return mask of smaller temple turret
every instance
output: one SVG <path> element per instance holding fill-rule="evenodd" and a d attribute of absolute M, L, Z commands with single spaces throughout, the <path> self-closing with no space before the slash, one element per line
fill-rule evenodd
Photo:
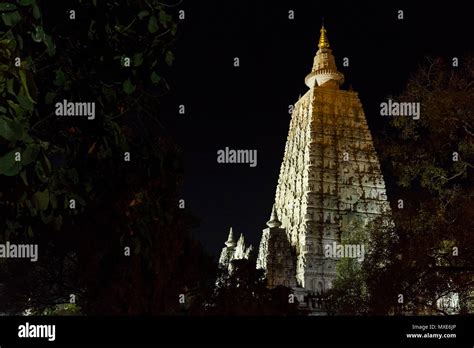
<path fill-rule="evenodd" d="M 295 257 L 287 237 L 286 230 L 282 228 L 282 224 L 279 220 L 275 205 L 273 205 L 272 211 L 270 219 L 267 223 L 267 228 L 263 230 L 257 261 L 257 268 L 265 270 L 265 274 L 267 281 L 267 285 L 270 289 L 277 286 L 296 287 L 295 268 Z"/>
<path fill-rule="evenodd" d="M 219 260 L 219 268 L 222 269 L 227 270 L 229 267 L 229 265 L 234 256 L 236 244 L 233 233 L 233 230 L 231 226 L 230 228 L 229 234 L 226 243 L 224 244 L 226 245 L 222 250 Z"/>
<path fill-rule="evenodd" d="M 267 222 L 267 226 L 271 228 L 278 228 L 281 226 L 281 222 L 278 220 L 278 216 L 276 210 L 275 205 L 273 205 L 272 210 L 271 216 L 269 221 Z"/>
<path fill-rule="evenodd" d="M 236 249 L 235 251 L 234 258 L 239 259 L 240 259 L 244 258 L 245 250 L 245 242 L 243 234 L 241 234 L 237 243 Z"/>
<path fill-rule="evenodd" d="M 238 241 L 236 243 L 234 236 L 232 227 L 231 226 L 227 240 L 225 243 L 226 246 L 223 248 L 219 260 L 219 268 L 228 272 L 232 272 L 232 261 L 239 259 L 249 259 L 252 255 L 253 248 L 252 245 L 246 246 L 245 241 L 243 234 L 241 234 Z"/>
<path fill-rule="evenodd" d="M 252 259 L 254 255 L 253 250 L 253 246 L 251 245 L 245 250 L 244 255 L 244 257 L 242 258 L 247 259 Z"/>
<path fill-rule="evenodd" d="M 230 229 L 227 241 L 226 240 L 225 244 L 228 248 L 232 248 L 236 246 L 236 243 L 233 234 L 233 230 L 231 226 Z"/>

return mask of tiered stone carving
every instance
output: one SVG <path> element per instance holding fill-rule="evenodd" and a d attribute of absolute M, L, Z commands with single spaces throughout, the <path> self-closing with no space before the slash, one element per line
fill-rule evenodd
<path fill-rule="evenodd" d="M 356 92 L 338 89 L 345 77 L 338 71 L 323 26 L 318 50 L 311 73 L 304 80 L 310 89 L 296 102 L 293 112 L 275 197 L 275 215 L 280 216 L 282 226 L 275 229 L 275 236 L 284 228 L 291 251 L 279 250 L 272 250 L 268 240 L 272 233 L 272 227 L 264 230 L 259 252 L 258 267 L 266 269 L 269 286 L 284 285 L 290 283 L 293 278 L 278 273 L 280 269 L 285 273 L 288 269 L 272 264 L 264 261 L 272 259 L 268 254 L 277 253 L 294 256 L 296 284 L 310 291 L 319 292 L 331 288 L 336 275 L 336 260 L 324 256 L 324 245 L 341 242 L 341 235 L 349 232 L 350 222 L 356 219 L 365 224 L 380 213 L 389 209 L 384 182 L 377 157 L 361 103 Z M 275 243 L 277 249 L 283 243 Z"/>

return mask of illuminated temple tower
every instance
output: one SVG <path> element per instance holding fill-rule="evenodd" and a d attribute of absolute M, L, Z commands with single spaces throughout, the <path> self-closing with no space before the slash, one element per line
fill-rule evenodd
<path fill-rule="evenodd" d="M 363 225 L 383 211 L 390 209 L 387 200 L 385 186 L 377 156 L 357 92 L 339 89 L 345 78 L 338 70 L 323 26 L 312 70 L 304 80 L 309 89 L 294 106 L 276 192 L 274 209 L 267 228 L 263 231 L 257 262 L 257 267 L 265 270 L 269 287 L 280 285 L 302 288 L 309 292 L 319 292 L 331 288 L 336 275 L 336 260 L 324 256 L 324 245 L 342 242 L 340 236 L 350 232 L 352 224 L 356 221 Z"/>

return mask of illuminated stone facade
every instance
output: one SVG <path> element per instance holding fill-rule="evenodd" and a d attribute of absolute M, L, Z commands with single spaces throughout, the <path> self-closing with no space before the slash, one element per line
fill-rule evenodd
<path fill-rule="evenodd" d="M 385 184 L 361 103 L 356 92 L 339 89 L 345 78 L 338 70 L 323 26 L 312 70 L 305 80 L 309 89 L 294 105 L 292 116 L 276 192 L 275 201 L 270 220 L 263 231 L 256 263 L 257 268 L 265 271 L 268 287 L 273 288 L 279 285 L 295 288 L 295 294 L 320 293 L 331 288 L 336 277 L 336 258 L 326 257 L 325 246 L 341 242 L 341 236 L 351 232 L 355 225 L 363 227 L 373 218 L 390 209 L 386 195 Z M 219 265 L 222 270 L 232 271 L 232 259 L 249 259 L 251 248 L 245 248 L 243 235 L 236 244 L 232 231 L 220 256 Z"/>
<path fill-rule="evenodd" d="M 312 70 L 305 80 L 309 90 L 298 100 L 294 106 L 276 193 L 274 210 L 269 226 L 263 233 L 256 266 L 265 270 L 269 286 L 286 285 L 295 285 L 309 291 L 320 292 L 331 288 L 336 275 L 336 259 L 325 257 L 324 246 L 333 242 L 341 243 L 341 235 L 349 232 L 351 224 L 356 221 L 364 225 L 371 219 L 389 209 L 383 177 L 361 103 L 356 92 L 338 89 L 345 79 L 338 70 L 323 27 Z M 286 231 L 287 243 L 282 241 L 282 231 Z M 293 258 L 288 262 L 289 254 Z"/>

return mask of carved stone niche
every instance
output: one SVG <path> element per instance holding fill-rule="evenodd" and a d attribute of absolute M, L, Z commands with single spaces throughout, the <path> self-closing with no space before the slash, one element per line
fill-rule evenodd
<path fill-rule="evenodd" d="M 307 221 L 312 221 L 314 219 L 314 215 L 312 211 L 307 211 L 305 215 L 304 221 L 306 222 Z"/>

